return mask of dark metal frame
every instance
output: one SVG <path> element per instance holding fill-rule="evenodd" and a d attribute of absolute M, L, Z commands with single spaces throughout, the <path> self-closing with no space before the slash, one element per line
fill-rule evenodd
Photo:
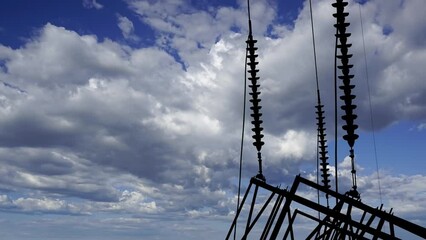
<path fill-rule="evenodd" d="M 250 183 L 242 200 L 231 226 L 225 239 L 229 239 L 234 231 L 236 231 L 236 225 L 238 220 L 245 222 L 244 230 L 239 233 L 238 239 L 269 239 L 273 240 L 278 239 L 295 239 L 295 221 L 299 216 L 316 222 L 317 226 L 303 239 L 399 239 L 395 229 L 401 229 L 415 236 L 426 239 L 426 228 L 413 223 L 393 215 L 392 210 L 386 212 L 382 207 L 374 208 L 365 204 L 358 199 L 353 197 L 348 194 L 341 194 L 297 175 L 290 190 L 272 186 L 261 180 L 255 177 L 251 178 Z M 309 188 L 317 190 L 335 199 L 337 204 L 332 208 L 326 205 L 316 202 L 297 194 L 297 190 L 302 184 Z M 259 209 L 258 205 L 259 189 L 270 193 Z M 247 219 L 243 220 L 242 211 L 248 204 Z M 250 192 L 252 195 L 251 203 L 246 203 Z M 294 208 L 294 205 L 298 205 L 304 209 Z M 255 228 L 260 231 L 256 233 L 252 230 Z M 258 220 L 263 216 L 263 221 Z M 361 212 L 361 216 L 356 215 Z M 316 212 L 319 216 L 314 216 Z M 324 215 L 321 219 L 320 214 Z M 388 229 L 383 228 L 387 225 Z"/>

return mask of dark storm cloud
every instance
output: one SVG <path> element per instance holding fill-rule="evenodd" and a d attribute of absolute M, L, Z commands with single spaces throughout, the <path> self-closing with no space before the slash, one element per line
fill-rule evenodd
<path fill-rule="evenodd" d="M 48 176 L 63 175 L 70 174 L 76 171 L 75 167 L 73 162 L 67 159 L 62 158 L 56 154 L 43 151 L 37 151 L 33 149 L 28 149 L 12 150 L 9 151 L 5 150 L 1 151 L 2 155 L 2 159 L 6 160 L 10 164 L 35 174 L 39 174 Z"/>
<path fill-rule="evenodd" d="M 1 125 L 0 144 L 4 147 L 40 147 L 63 146 L 67 146 L 71 147 L 78 142 L 78 136 L 74 131 L 74 129 L 66 128 L 62 128 L 57 124 L 59 119 L 50 118 L 40 114 L 35 108 L 35 112 L 30 111 L 21 113 L 4 120 Z"/>

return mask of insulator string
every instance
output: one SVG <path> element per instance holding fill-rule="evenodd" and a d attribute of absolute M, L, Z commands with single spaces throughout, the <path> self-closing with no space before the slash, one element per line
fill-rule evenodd
<path fill-rule="evenodd" d="M 328 166 L 327 146 L 325 136 L 326 136 L 325 131 L 326 130 L 324 121 L 325 117 L 323 115 L 324 111 L 322 110 L 323 106 L 321 103 L 321 99 L 319 85 L 318 69 L 316 47 L 314 25 L 313 15 L 312 2 L 313 1 L 309 0 L 311 24 L 312 39 L 314 60 L 315 72 L 316 87 L 317 93 L 317 118 L 318 122 L 317 123 L 317 184 L 319 181 L 319 171 L 321 171 L 321 175 L 322 179 L 321 181 L 326 188 L 330 188 L 329 184 L 330 180 L 328 179 L 330 175 L 328 172 L 329 171 Z M 318 198 L 319 203 L 319 188 L 317 192 Z M 326 195 L 327 203 L 328 206 L 328 195 Z M 322 161 L 319 164 L 319 158 Z M 322 169 L 318 169 L 320 164 L 321 168 Z"/>
<path fill-rule="evenodd" d="M 264 144 L 262 140 L 264 136 L 262 133 L 263 128 L 260 126 L 263 122 L 261 119 L 262 114 L 260 111 L 262 107 L 260 105 L 261 100 L 260 97 L 260 85 L 257 80 L 261 79 L 256 74 L 260 71 L 256 67 L 259 63 L 255 60 L 258 56 L 256 53 L 257 47 L 254 47 L 258 40 L 253 40 L 251 19 L 249 13 L 249 33 L 247 42 L 248 60 L 249 60 L 247 64 L 249 66 L 249 70 L 247 71 L 250 75 L 249 79 L 250 83 L 251 92 L 249 93 L 251 97 L 249 101 L 253 104 L 250 108 L 252 111 L 251 117 L 254 118 L 252 122 L 253 126 L 252 131 L 255 133 L 252 137 L 254 140 L 253 144 L 257 150 L 258 165 L 259 169 L 258 173 L 256 177 L 264 181 L 265 181 L 262 168 L 262 158 L 261 149 Z M 250 12 L 249 6 L 250 4 L 249 0 L 247 1 L 249 12 Z"/>
<path fill-rule="evenodd" d="M 348 50 L 353 45 L 348 43 L 348 39 L 351 35 L 346 28 L 351 24 L 346 21 L 346 17 L 350 14 L 344 11 L 348 3 L 341 0 L 335 0 L 337 1 L 331 5 L 336 9 L 336 13 L 332 15 L 336 18 L 336 24 L 334 25 L 337 30 L 336 38 L 338 38 L 339 42 L 335 47 L 340 49 L 340 55 L 335 56 L 340 60 L 341 65 L 336 67 L 341 70 L 341 75 L 337 77 L 342 80 L 342 84 L 339 89 L 343 90 L 343 95 L 339 97 L 344 103 L 340 108 L 345 111 L 342 117 L 346 124 L 341 127 L 347 132 L 342 138 L 347 141 L 350 148 L 349 155 L 351 160 L 352 190 L 348 193 L 352 196 L 360 198 L 357 189 L 356 172 L 354 160 L 355 156 L 354 151 L 354 145 L 358 136 L 354 131 L 359 127 L 353 122 L 357 117 L 357 115 L 353 113 L 357 106 L 353 102 L 356 96 L 352 94 L 352 90 L 355 86 L 351 84 L 351 80 L 355 76 L 350 74 L 350 69 L 354 66 L 349 63 L 349 61 L 352 56 Z"/>
<path fill-rule="evenodd" d="M 312 8 L 312 4 L 311 0 L 309 0 L 310 14 L 311 26 L 312 40 L 313 46 L 314 64 L 315 74 L 316 86 L 318 94 L 319 94 L 319 87 L 318 74 L 317 65 L 316 50 L 315 39 L 314 28 Z M 317 134 L 316 155 L 316 182 L 319 186 L 319 161 L 320 135 L 319 128 L 317 128 Z M 320 204 L 320 191 L 321 190 L 317 189 L 317 203 Z M 318 219 L 320 219 L 320 211 L 318 211 Z"/>
<path fill-rule="evenodd" d="M 236 211 L 237 212 L 239 208 L 241 195 L 242 170 L 243 158 L 244 141 L 245 129 L 246 106 L 247 97 L 247 70 L 248 48 L 248 43 L 246 43 L 245 53 L 244 68 L 244 79 L 243 84 L 244 82 L 243 95 L 243 101 L 242 122 L 242 126 L 241 137 L 240 148 L 239 165 L 238 186 L 237 202 Z M 237 231 L 237 222 L 235 222 L 234 229 L 234 240 L 236 239 Z M 250 13 L 249 0 L 247 0 L 248 10 L 248 17 L 250 23 Z"/>

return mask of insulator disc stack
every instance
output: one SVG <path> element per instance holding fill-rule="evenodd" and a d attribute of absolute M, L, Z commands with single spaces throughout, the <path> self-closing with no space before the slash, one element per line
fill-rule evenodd
<path fill-rule="evenodd" d="M 351 34 L 347 32 L 347 27 L 351 24 L 346 21 L 346 17 L 350 14 L 344 11 L 348 3 L 342 0 L 335 0 L 337 1 L 331 5 L 336 9 L 336 13 L 332 15 L 336 18 L 336 24 L 334 25 L 337 30 L 336 37 L 338 41 L 336 48 L 340 50 L 340 54 L 336 56 L 340 61 L 341 65 L 337 68 L 341 70 L 341 74 L 338 78 L 343 81 L 339 89 L 343 90 L 343 95 L 339 97 L 345 103 L 340 107 L 344 112 L 342 118 L 346 123 L 341 127 L 347 132 L 342 138 L 347 141 L 350 148 L 350 153 L 349 155 L 352 161 L 352 172 L 353 194 L 358 194 L 356 190 L 356 172 L 354 162 L 354 152 L 353 148 L 358 135 L 354 132 L 359 126 L 353 123 L 357 116 L 354 112 L 357 106 L 353 102 L 356 96 L 352 94 L 352 89 L 356 86 L 351 85 L 351 81 L 355 76 L 350 74 L 350 71 L 353 66 L 348 62 L 352 56 L 349 52 L 349 48 L 353 45 L 347 42 Z"/>
<path fill-rule="evenodd" d="M 321 105 L 321 103 L 319 95 L 319 90 L 318 92 L 318 105 L 316 106 L 317 112 L 317 124 L 319 149 L 320 167 L 322 182 L 325 187 L 329 189 L 331 187 L 329 183 L 330 183 L 329 177 L 330 177 L 328 165 L 329 165 L 328 161 L 328 156 L 326 135 L 325 133 L 326 127 L 325 129 L 324 113 L 323 109 L 324 105 Z"/>
<path fill-rule="evenodd" d="M 259 172 L 257 176 L 260 179 L 265 180 L 262 171 L 262 162 L 261 149 L 264 144 L 262 140 L 264 136 L 262 133 L 263 128 L 260 126 L 263 122 L 261 119 L 262 113 L 260 112 L 261 108 L 260 104 L 261 100 L 260 97 L 260 93 L 261 93 L 259 89 L 260 85 L 258 82 L 259 78 L 256 74 L 260 71 L 257 68 L 258 63 L 255 59 L 259 56 L 256 53 L 257 49 L 255 46 L 256 40 L 254 40 L 250 30 L 250 33 L 246 42 L 248 55 L 247 54 L 248 61 L 247 63 L 249 67 L 248 72 L 250 74 L 249 78 L 250 84 L 249 86 L 251 90 L 250 94 L 251 98 L 249 101 L 253 104 L 250 108 L 252 111 L 251 117 L 254 118 L 252 122 L 253 126 L 252 130 L 255 134 L 251 137 L 254 139 L 253 145 L 256 147 L 257 151 L 259 166 Z"/>

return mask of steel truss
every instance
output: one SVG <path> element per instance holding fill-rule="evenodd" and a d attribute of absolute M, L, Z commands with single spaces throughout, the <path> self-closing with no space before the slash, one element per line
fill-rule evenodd
<path fill-rule="evenodd" d="M 269 239 L 273 240 L 278 239 L 402 239 L 398 235 L 404 232 L 410 236 L 426 239 L 426 228 L 393 215 L 392 210 L 388 211 L 383 210 L 382 206 L 374 208 L 363 203 L 359 198 L 355 198 L 349 193 L 343 195 L 309 180 L 297 175 L 290 190 L 272 186 L 256 177 L 251 178 L 250 183 L 238 208 L 236 215 L 225 239 L 230 239 L 235 235 L 239 239 Z M 331 202 L 337 202 L 332 209 L 326 204 L 322 204 L 311 199 L 298 192 L 299 187 L 305 187 L 316 190 L 327 196 Z M 309 224 L 309 230 L 300 230 L 300 223 Z M 268 198 L 260 195 L 259 191 L 269 193 Z M 246 222 L 245 227 L 239 224 L 237 229 L 237 222 Z M 249 195 L 251 195 L 251 202 L 247 202 Z"/>
<path fill-rule="evenodd" d="M 228 232 L 226 238 L 271 240 L 280 239 L 325 239 L 329 240 L 352 239 L 390 239 L 415 238 L 426 239 L 426 228 L 393 215 L 392 210 L 386 212 L 382 206 L 374 208 L 362 203 L 357 189 L 356 172 L 354 160 L 354 145 L 358 136 L 354 131 L 359 127 L 355 123 L 357 116 L 355 112 L 356 106 L 354 102 L 355 96 L 351 91 L 355 86 L 352 82 L 354 75 L 350 73 L 353 65 L 349 63 L 352 56 L 349 52 L 350 45 L 349 40 L 350 34 L 346 28 L 351 24 L 345 20 L 349 13 L 344 11 L 348 3 L 343 0 L 337 0 L 331 5 L 337 10 L 333 15 L 336 19 L 336 33 L 335 60 L 339 59 L 340 64 L 334 68 L 339 69 L 341 73 L 338 77 L 341 81 L 339 88 L 344 92 L 339 98 L 344 101 L 341 107 L 344 112 L 342 118 L 345 122 L 342 127 L 346 132 L 343 138 L 347 141 L 349 148 L 349 156 L 351 160 L 352 189 L 342 195 L 337 190 L 332 190 L 330 186 L 325 128 L 325 122 L 317 79 L 317 88 L 318 98 L 317 109 L 318 143 L 323 186 L 297 175 L 290 189 L 283 189 L 268 184 L 262 170 L 262 158 L 261 149 L 264 144 L 262 130 L 260 87 L 257 65 L 257 48 L 254 43 L 258 42 L 253 39 L 249 4 L 248 0 L 249 26 L 249 33 L 246 50 L 249 70 L 250 89 L 253 131 L 253 145 L 256 147 L 260 172 L 252 178 L 243 198 L 237 209 L 236 215 Z M 308 196 L 315 190 L 319 196 L 326 196 L 323 200 L 312 200 L 314 196 Z M 330 207 L 330 202 L 335 203 L 334 207 Z M 336 189 L 338 181 L 336 177 Z M 251 202 L 247 199 L 251 198 Z"/>

